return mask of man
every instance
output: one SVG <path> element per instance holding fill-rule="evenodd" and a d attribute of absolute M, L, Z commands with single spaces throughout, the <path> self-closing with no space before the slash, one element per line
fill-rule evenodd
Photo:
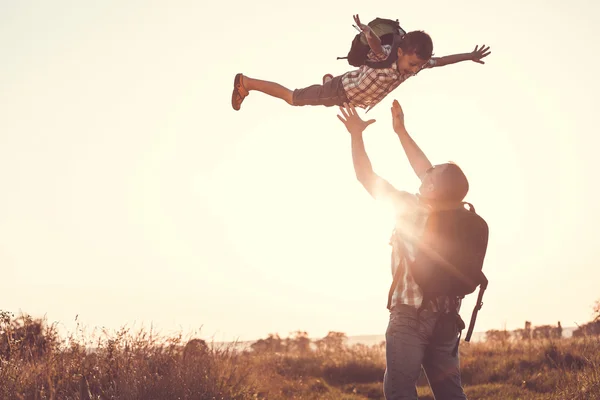
<path fill-rule="evenodd" d="M 458 314 L 460 299 L 455 297 L 431 298 L 427 297 L 416 282 L 407 265 L 415 259 L 415 253 L 424 232 L 425 225 L 431 212 L 463 207 L 463 200 L 469 189 L 468 181 L 462 171 L 456 164 L 448 163 L 434 166 L 407 132 L 404 123 L 404 114 L 399 103 L 395 100 L 392 107 L 393 126 L 411 166 L 421 181 L 419 193 L 415 195 L 397 189 L 374 172 L 363 143 L 363 131 L 375 120 L 363 121 L 357 114 L 354 107 L 346 104 L 340 108 L 342 116 L 338 115 L 351 135 L 352 158 L 357 179 L 374 198 L 391 202 L 396 212 L 396 231 L 392 238 L 392 272 L 394 279 L 389 298 L 390 319 L 386 333 L 386 371 L 384 377 L 384 395 L 387 400 L 417 399 L 416 384 L 422 365 L 436 400 L 467 399 L 461 385 L 457 338 L 465 325 Z"/>

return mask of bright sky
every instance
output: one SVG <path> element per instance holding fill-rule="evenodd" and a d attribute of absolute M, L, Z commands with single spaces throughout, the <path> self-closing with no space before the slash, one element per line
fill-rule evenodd
<path fill-rule="evenodd" d="M 376 171 L 401 189 L 415 192 L 418 184 L 391 129 L 390 106 L 395 97 L 404 105 L 408 130 L 434 163 L 453 160 L 461 165 L 472 182 L 468 199 L 490 224 L 490 245 L 484 270 L 491 282 L 475 330 L 522 327 L 526 319 L 536 325 L 561 323 L 566 326 L 589 321 L 593 301 L 600 297 L 599 248 L 594 235 L 600 222 L 596 167 L 598 140 L 597 109 L 599 50 L 596 26 L 600 4 L 592 1 L 498 1 L 482 3 L 474 0 L 398 3 L 392 1 L 331 3 L 311 0 L 293 4 L 287 2 L 109 1 L 4 2 L 0 1 L 0 284 L 0 309 L 43 316 L 72 331 L 76 314 L 87 327 L 155 326 L 163 332 L 199 330 L 205 338 L 250 340 L 277 332 L 284 336 L 300 328 L 316 338 L 332 330 L 356 334 L 383 334 L 387 324 L 387 293 L 391 278 L 387 240 L 393 223 L 388 212 L 373 201 L 354 178 L 348 135 L 331 107 L 295 108 L 260 93 L 251 93 L 238 113 L 229 106 L 233 79 L 237 71 L 295 88 L 319 82 L 324 73 L 340 74 L 352 68 L 335 57 L 345 55 L 354 36 L 352 14 L 359 13 L 365 22 L 377 17 L 398 18 L 406 30 L 423 29 L 432 35 L 436 56 L 472 51 L 477 43 L 492 46 L 485 66 L 470 62 L 425 71 L 404 83 L 368 116 L 378 121 L 367 130 L 366 145 Z M 465 301 L 462 315 L 468 322 L 475 295 Z"/>

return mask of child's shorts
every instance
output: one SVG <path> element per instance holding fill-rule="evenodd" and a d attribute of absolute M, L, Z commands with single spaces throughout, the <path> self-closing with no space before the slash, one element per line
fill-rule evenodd
<path fill-rule="evenodd" d="M 328 107 L 335 106 L 341 106 L 344 102 L 349 103 L 342 82 L 343 75 L 334 78 L 322 85 L 317 84 L 301 89 L 297 89 L 293 91 L 293 106 L 324 106 Z"/>

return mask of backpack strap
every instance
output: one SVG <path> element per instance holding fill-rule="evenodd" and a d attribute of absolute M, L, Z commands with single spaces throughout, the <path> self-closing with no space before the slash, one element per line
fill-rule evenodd
<path fill-rule="evenodd" d="M 388 295 L 387 309 L 391 311 L 391 305 L 394 292 L 401 278 L 404 273 L 404 268 L 402 268 L 400 264 L 396 269 L 393 279 Z M 402 264 L 402 260 L 399 263 Z"/>
<path fill-rule="evenodd" d="M 474 328 L 478 311 L 482 308 L 483 304 L 482 299 L 486 289 L 487 289 L 488 281 L 486 277 L 482 271 L 481 276 L 481 282 L 479 288 L 477 301 L 474 307 L 471 318 L 468 330 L 465 339 L 466 343 L 470 341 Z M 470 212 L 476 213 L 474 206 L 470 203 L 466 202 L 463 202 L 463 205 L 467 205 Z"/>
<path fill-rule="evenodd" d="M 474 207 L 471 203 L 467 202 L 462 202 L 463 206 L 466 205 L 469 207 L 469 211 L 473 212 L 474 213 L 476 212 Z"/>
<path fill-rule="evenodd" d="M 474 329 L 474 327 L 478 311 L 482 308 L 483 304 L 482 300 L 483 296 L 488 284 L 487 278 L 482 273 L 483 280 L 479 287 L 478 298 L 473 310 L 468 330 L 465 339 L 466 342 L 469 342 Z"/>

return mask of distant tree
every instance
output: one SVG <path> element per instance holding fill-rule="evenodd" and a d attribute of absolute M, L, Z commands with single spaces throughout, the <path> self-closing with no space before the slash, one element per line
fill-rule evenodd
<path fill-rule="evenodd" d="M 252 344 L 250 346 L 253 351 L 258 352 L 284 352 L 286 349 L 284 344 L 282 340 L 278 334 L 269 334 L 266 339 L 260 339 Z"/>
<path fill-rule="evenodd" d="M 554 337 L 560 339 L 562 338 L 563 329 L 560 321 L 558 321 L 557 326 L 554 330 L 553 333 L 554 333 Z"/>
<path fill-rule="evenodd" d="M 184 363 L 194 362 L 203 357 L 208 353 L 208 347 L 206 343 L 203 339 L 196 338 L 188 341 L 185 346 L 183 352 L 182 358 Z"/>
<path fill-rule="evenodd" d="M 524 329 L 514 329 L 516 330 L 512 331 L 512 336 L 514 340 L 526 340 L 530 338 L 530 336 L 526 330 Z"/>
<path fill-rule="evenodd" d="M 288 338 L 288 351 L 296 352 L 300 354 L 308 354 L 311 350 L 310 346 L 311 342 L 308 336 L 308 333 L 304 331 L 297 331 L 293 333 L 292 337 Z"/>
<path fill-rule="evenodd" d="M 18 358 L 28 361 L 35 360 L 49 353 L 60 344 L 56 329 L 54 325 L 47 325 L 45 319 L 38 318 L 34 318 L 24 313 L 15 319 L 11 313 L 0 311 L 0 359 L 9 359 Z"/>
<path fill-rule="evenodd" d="M 533 339 L 549 339 L 553 337 L 554 327 L 550 325 L 543 325 L 541 326 L 536 326 L 533 331 L 532 335 Z"/>
<path fill-rule="evenodd" d="M 573 333 L 573 337 L 594 336 L 600 335 L 600 300 L 597 300 L 592 307 L 593 311 L 592 321 L 583 325 L 579 326 Z"/>
<path fill-rule="evenodd" d="M 513 331 L 513 336 L 515 340 L 530 340 L 532 336 L 531 327 L 531 322 L 529 321 L 525 321 L 525 325 L 523 329 L 517 329 Z"/>
<path fill-rule="evenodd" d="M 505 330 L 495 330 L 494 329 L 486 331 L 486 341 L 493 342 L 501 342 L 503 343 L 509 340 L 511 335 L 509 331 Z"/>
<path fill-rule="evenodd" d="M 573 337 L 596 336 L 600 335 L 600 319 L 591 322 L 580 326 L 575 330 L 573 332 Z"/>
<path fill-rule="evenodd" d="M 339 332 L 330 331 L 327 336 L 323 338 L 316 341 L 315 344 L 318 351 L 325 352 L 339 352 L 344 351 L 347 339 L 347 335 L 345 333 Z"/>

